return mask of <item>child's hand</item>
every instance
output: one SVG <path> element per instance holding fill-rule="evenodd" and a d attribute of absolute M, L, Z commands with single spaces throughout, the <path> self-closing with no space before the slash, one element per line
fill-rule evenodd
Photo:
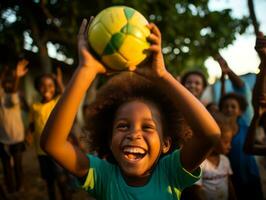
<path fill-rule="evenodd" d="M 87 33 L 89 26 L 89 25 L 93 18 L 91 18 L 89 24 L 88 21 L 85 19 L 83 19 L 82 24 L 81 24 L 78 36 L 78 44 L 79 62 L 79 66 L 82 67 L 94 68 L 97 74 L 98 73 L 105 73 L 106 71 L 105 67 L 96 59 L 94 58 L 88 50 L 88 44 L 87 46 L 88 41 L 87 36 L 88 35 Z"/>
<path fill-rule="evenodd" d="M 146 26 L 150 29 L 151 33 L 147 39 L 151 42 L 151 45 L 148 50 L 149 51 L 151 52 L 151 55 L 147 62 L 144 63 L 137 67 L 136 72 L 137 73 L 144 76 L 148 78 L 154 78 L 163 77 L 166 72 L 167 74 L 167 71 L 165 67 L 163 56 L 161 49 L 161 35 L 160 31 L 156 25 L 152 23 L 151 23 Z"/>
<path fill-rule="evenodd" d="M 218 54 L 213 57 L 215 61 L 216 60 L 219 64 L 220 68 L 222 72 L 222 74 L 228 74 L 230 72 L 230 68 L 229 68 L 227 63 L 225 59 L 218 53 Z"/>
<path fill-rule="evenodd" d="M 259 55 L 262 60 L 264 59 L 265 61 L 266 57 L 266 39 L 263 34 L 264 33 L 260 32 L 259 33 L 257 36 L 255 48 Z"/>
<path fill-rule="evenodd" d="M 21 77 L 25 75 L 28 71 L 28 68 L 25 66 L 27 66 L 29 62 L 25 59 L 23 59 L 19 61 L 17 65 L 15 73 L 16 73 L 16 77 L 20 78 Z"/>

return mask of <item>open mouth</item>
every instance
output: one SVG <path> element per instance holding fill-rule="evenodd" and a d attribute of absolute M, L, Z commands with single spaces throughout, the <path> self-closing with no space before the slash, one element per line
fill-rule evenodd
<path fill-rule="evenodd" d="M 137 147 L 127 146 L 123 148 L 123 152 L 126 159 L 132 161 L 137 161 L 143 158 L 146 154 L 147 153 L 146 150 L 140 147 Z"/>

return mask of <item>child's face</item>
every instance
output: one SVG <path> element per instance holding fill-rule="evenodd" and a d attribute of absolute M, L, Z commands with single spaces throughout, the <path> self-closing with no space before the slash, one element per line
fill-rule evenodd
<path fill-rule="evenodd" d="M 162 126 L 161 116 L 158 109 L 153 105 L 148 103 L 144 103 L 136 100 L 122 105 L 118 110 L 114 122 L 113 129 L 113 133 L 110 146 L 114 156 L 125 176 L 130 177 L 146 177 L 152 169 L 157 160 L 158 160 L 161 153 L 166 153 L 169 149 L 170 145 L 164 145 L 163 139 Z"/>
<path fill-rule="evenodd" d="M 239 104 L 237 100 L 232 98 L 229 98 L 225 100 L 224 101 L 222 104 L 221 111 L 225 116 L 230 117 L 236 118 L 240 116 L 242 113 L 242 112 L 240 108 Z"/>
<path fill-rule="evenodd" d="M 196 74 L 192 74 L 187 77 L 185 82 L 184 85 L 195 97 L 200 98 L 202 94 L 204 89 L 204 85 L 203 82 L 202 77 Z"/>
<path fill-rule="evenodd" d="M 212 104 L 206 109 L 211 113 L 215 113 L 219 112 L 219 109 L 217 105 L 216 104 Z"/>
<path fill-rule="evenodd" d="M 233 131 L 229 131 L 229 130 L 227 131 L 222 133 L 222 136 L 221 136 L 219 145 L 217 151 L 222 154 L 228 154 L 231 148 L 232 132 Z"/>
<path fill-rule="evenodd" d="M 40 93 L 44 102 L 48 102 L 48 101 L 52 100 L 55 94 L 55 84 L 54 82 L 51 78 L 47 77 L 43 77 L 41 80 L 41 82 L 39 88 Z"/>

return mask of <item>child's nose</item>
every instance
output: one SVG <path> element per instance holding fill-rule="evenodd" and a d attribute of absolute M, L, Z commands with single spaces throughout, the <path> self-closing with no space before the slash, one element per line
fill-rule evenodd
<path fill-rule="evenodd" d="M 193 81 L 190 86 L 193 87 L 197 86 L 196 85 Z"/>
<path fill-rule="evenodd" d="M 132 140 L 135 139 L 140 139 L 141 137 L 141 130 L 137 129 L 135 130 L 130 131 L 127 135 L 127 138 Z"/>

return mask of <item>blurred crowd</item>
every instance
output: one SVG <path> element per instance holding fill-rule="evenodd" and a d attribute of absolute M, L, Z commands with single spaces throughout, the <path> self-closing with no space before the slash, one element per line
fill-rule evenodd
<path fill-rule="evenodd" d="M 213 57 L 219 64 L 222 74 L 220 78 L 221 84 L 221 97 L 219 102 L 204 102 L 206 107 L 218 124 L 221 131 L 220 141 L 201 165 L 202 169 L 202 178 L 192 186 L 183 190 L 182 199 L 251 199 L 266 199 L 266 81 L 266 39 L 261 32 L 257 37 L 255 48 L 261 60 L 259 68 L 260 72 L 256 76 L 256 82 L 252 92 L 247 83 L 231 70 L 224 58 L 219 53 Z M 2 167 L 0 172 L 3 178 L 0 183 L 0 199 L 10 199 L 15 194 L 26 193 L 24 186 L 25 178 L 23 167 L 23 155 L 26 149 L 34 147 L 38 159 L 40 174 L 47 187 L 47 199 L 51 200 L 56 199 L 56 190 L 58 190 L 62 199 L 72 199 L 72 192 L 79 187 L 79 180 L 59 165 L 40 148 L 40 137 L 50 114 L 64 90 L 63 77 L 62 71 L 59 67 L 56 74 L 43 74 L 35 79 L 34 86 L 41 99 L 29 106 L 18 87 L 20 79 L 27 75 L 28 69 L 28 61 L 24 59 L 18 62 L 15 69 L 7 66 L 3 68 L 0 77 L 1 84 L 0 99 L 0 155 Z M 177 79 L 196 97 L 200 100 L 203 93 L 208 84 L 204 74 L 200 71 L 195 70 L 187 72 Z M 86 124 L 76 119 L 68 139 L 73 144 L 77 146 L 86 153 L 92 153 L 89 144 L 89 133 L 86 129 Z M 88 115 L 88 105 L 86 101 L 82 106 L 82 121 L 85 122 Z M 226 79 L 232 82 L 233 91 L 228 92 L 225 83 Z M 193 133 L 189 130 L 185 137 L 184 143 L 188 141 Z M 26 113 L 27 125 L 25 125 L 22 113 Z"/>

